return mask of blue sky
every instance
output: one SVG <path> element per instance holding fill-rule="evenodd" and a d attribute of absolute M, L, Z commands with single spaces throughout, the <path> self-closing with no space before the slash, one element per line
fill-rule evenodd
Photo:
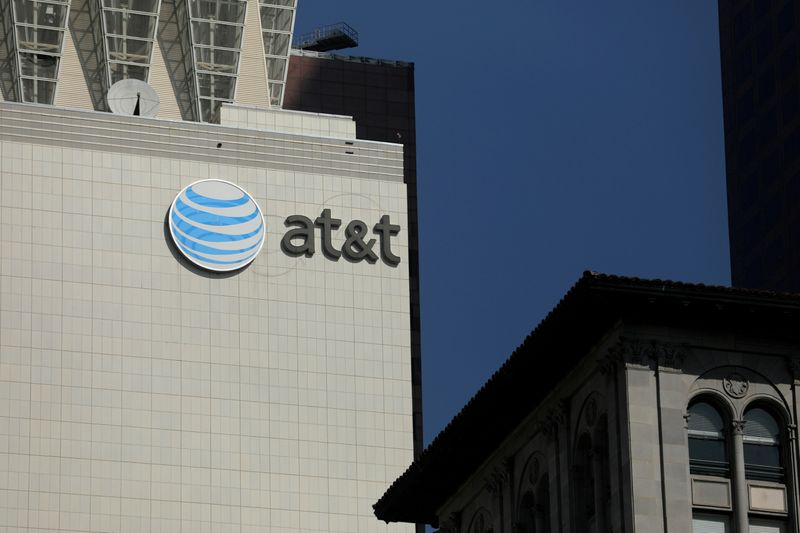
<path fill-rule="evenodd" d="M 611 0 L 604 2 L 565 0 L 513 0 L 494 3 L 470 1 L 299 0 L 296 31 L 301 33 L 332 22 L 346 21 L 360 33 L 361 46 L 343 53 L 415 62 L 420 213 L 424 420 L 426 444 L 436 435 L 565 293 L 584 270 L 716 284 L 729 284 L 723 131 L 716 2 L 708 0 Z"/>

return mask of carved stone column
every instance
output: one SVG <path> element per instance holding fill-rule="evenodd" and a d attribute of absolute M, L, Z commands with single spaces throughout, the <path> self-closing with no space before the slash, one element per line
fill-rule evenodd
<path fill-rule="evenodd" d="M 748 513 L 749 503 L 745 473 L 743 441 L 743 433 L 746 421 L 741 420 L 735 420 L 732 422 L 733 436 L 733 465 L 732 480 L 734 496 L 734 511 L 735 531 L 741 533 L 748 532 Z"/>
<path fill-rule="evenodd" d="M 607 453 L 604 447 L 605 443 L 599 444 L 595 442 L 591 455 L 591 468 L 593 469 L 594 487 L 595 515 L 595 522 L 599 531 L 603 531 L 609 527 L 609 522 L 608 517 L 609 509 L 607 508 L 608 496 L 607 492 L 609 489 L 606 482 L 607 479 L 608 465 L 604 463 L 607 457 Z"/>
<path fill-rule="evenodd" d="M 507 500 L 504 495 L 508 488 L 508 482 L 512 476 L 504 461 L 502 464 L 495 467 L 485 482 L 486 491 L 494 497 L 492 503 L 495 508 L 497 519 L 497 524 L 499 524 L 499 533 L 505 532 L 506 520 L 508 516 L 506 506 Z"/>
<path fill-rule="evenodd" d="M 800 531 L 800 505 L 798 491 L 799 488 L 796 482 L 800 468 L 798 464 L 796 451 L 797 447 L 797 426 L 794 424 L 789 424 L 786 433 L 788 437 L 788 450 L 789 462 L 787 470 L 786 483 L 787 494 L 790 495 L 789 502 L 789 508 L 791 525 L 790 530 L 793 526 L 794 531 Z"/>

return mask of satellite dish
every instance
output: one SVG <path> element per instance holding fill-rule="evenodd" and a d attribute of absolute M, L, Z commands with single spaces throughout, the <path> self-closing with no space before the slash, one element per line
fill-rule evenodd
<path fill-rule="evenodd" d="M 159 110 L 159 97 L 152 87 L 143 81 L 137 79 L 129 78 L 114 83 L 110 88 L 107 94 L 107 101 L 110 109 L 113 113 L 123 115 L 134 116 L 155 117 Z"/>

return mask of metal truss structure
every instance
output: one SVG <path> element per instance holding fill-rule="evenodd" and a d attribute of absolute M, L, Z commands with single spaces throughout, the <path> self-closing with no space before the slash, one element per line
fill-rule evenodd
<path fill-rule="evenodd" d="M 283 101 L 297 0 L 164 0 L 167 4 L 168 20 L 176 29 L 167 31 L 170 51 L 176 37 L 187 52 L 183 57 L 184 69 L 170 68 L 171 77 L 179 70 L 184 70 L 192 108 L 191 119 L 207 122 L 218 122 L 221 103 L 234 101 L 239 71 L 247 9 L 258 9 L 267 77 L 268 99 L 271 106 L 280 107 Z M 69 27 L 70 0 L 0 0 L 0 37 L 13 60 L 13 72 L 8 76 L 16 101 L 48 104 L 54 103 L 66 32 L 70 31 Z M 89 20 L 96 38 L 94 56 L 98 58 L 98 73 L 106 92 L 117 81 L 131 78 L 149 82 L 154 50 L 164 31 L 159 29 L 159 17 L 163 7 L 161 0 L 88 0 Z"/>

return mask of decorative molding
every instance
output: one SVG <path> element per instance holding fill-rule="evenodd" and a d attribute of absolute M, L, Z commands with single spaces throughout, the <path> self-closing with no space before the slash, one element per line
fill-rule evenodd
<path fill-rule="evenodd" d="M 561 399 L 557 401 L 556 405 L 551 408 L 546 416 L 549 423 L 550 434 L 547 436 L 554 437 L 560 427 L 566 424 L 569 405 L 568 401 L 564 399 Z"/>
<path fill-rule="evenodd" d="M 611 350 L 616 358 L 622 363 L 627 365 L 644 366 L 650 366 L 651 352 L 647 344 L 638 339 L 631 339 L 622 337 Z"/>
<path fill-rule="evenodd" d="M 540 433 L 544 434 L 547 439 L 551 442 L 557 434 L 559 427 L 566 423 L 569 406 L 569 401 L 565 399 L 561 399 L 556 401 L 554 405 L 548 409 L 541 419 L 534 424 L 534 428 L 533 435 Z"/>
<path fill-rule="evenodd" d="M 561 398 L 556 401 L 554 406 L 551 408 L 549 416 L 555 423 L 560 424 L 565 424 L 568 416 L 570 406 L 570 402 L 568 398 Z"/>
<path fill-rule="evenodd" d="M 439 533 L 458 533 L 458 530 L 455 525 L 447 521 L 440 523 L 439 530 L 438 528 Z"/>
<path fill-rule="evenodd" d="M 506 457 L 502 462 L 503 467 L 505 468 L 506 474 L 508 478 L 513 480 L 515 472 L 515 459 L 513 455 L 509 455 L 511 456 Z"/>
<path fill-rule="evenodd" d="M 485 481 L 485 485 L 488 492 L 493 495 L 499 494 L 510 478 L 510 473 L 504 460 L 500 465 L 494 467 Z"/>
<path fill-rule="evenodd" d="M 469 533 L 492 533 L 492 515 L 484 508 L 479 510 L 473 518 L 469 528 Z"/>
<path fill-rule="evenodd" d="M 443 521 L 440 525 L 439 530 L 442 533 L 459 533 L 461 525 L 461 512 L 453 512 L 448 515 L 447 519 Z"/>
<path fill-rule="evenodd" d="M 733 431 L 735 435 L 743 435 L 744 429 L 746 422 L 745 420 L 734 420 L 731 422 Z"/>
<path fill-rule="evenodd" d="M 499 494 L 502 488 L 502 483 L 492 475 L 491 475 L 485 479 L 485 489 L 490 495 L 495 496 Z"/>
<path fill-rule="evenodd" d="M 599 372 L 603 375 L 609 375 L 617 368 L 622 361 L 620 354 L 615 349 L 616 345 L 609 350 L 604 356 L 600 357 L 596 360 Z"/>
<path fill-rule="evenodd" d="M 529 470 L 528 475 L 528 481 L 532 486 L 537 482 L 541 472 L 541 467 L 540 462 L 538 457 L 534 457 Z"/>
<path fill-rule="evenodd" d="M 747 394 L 749 387 L 749 381 L 739 373 L 735 372 L 726 376 L 723 380 L 723 388 L 730 397 L 737 399 L 743 398 Z"/>
<path fill-rule="evenodd" d="M 594 427 L 596 420 L 597 422 L 598 410 L 597 401 L 595 395 L 592 395 L 589 399 L 586 408 L 586 421 L 589 427 Z"/>
<path fill-rule="evenodd" d="M 800 359 L 793 357 L 789 357 L 786 359 L 789 371 L 795 380 L 800 380 Z"/>
<path fill-rule="evenodd" d="M 470 533 L 484 533 L 485 529 L 486 529 L 485 518 L 483 513 L 479 513 L 475 520 L 472 528 L 471 529 Z"/>
<path fill-rule="evenodd" d="M 629 366 L 651 367 L 653 362 L 657 363 L 659 367 L 680 370 L 687 356 L 687 349 L 686 345 L 669 343 L 653 340 L 634 339 L 622 337 L 615 345 L 611 347 L 605 357 L 598 359 L 599 370 L 604 374 L 612 370 L 617 363 L 623 363 Z"/>
<path fill-rule="evenodd" d="M 655 343 L 654 341 L 658 363 L 660 367 L 678 370 L 682 369 L 683 364 L 687 357 L 687 349 L 685 345 L 666 343 Z"/>

